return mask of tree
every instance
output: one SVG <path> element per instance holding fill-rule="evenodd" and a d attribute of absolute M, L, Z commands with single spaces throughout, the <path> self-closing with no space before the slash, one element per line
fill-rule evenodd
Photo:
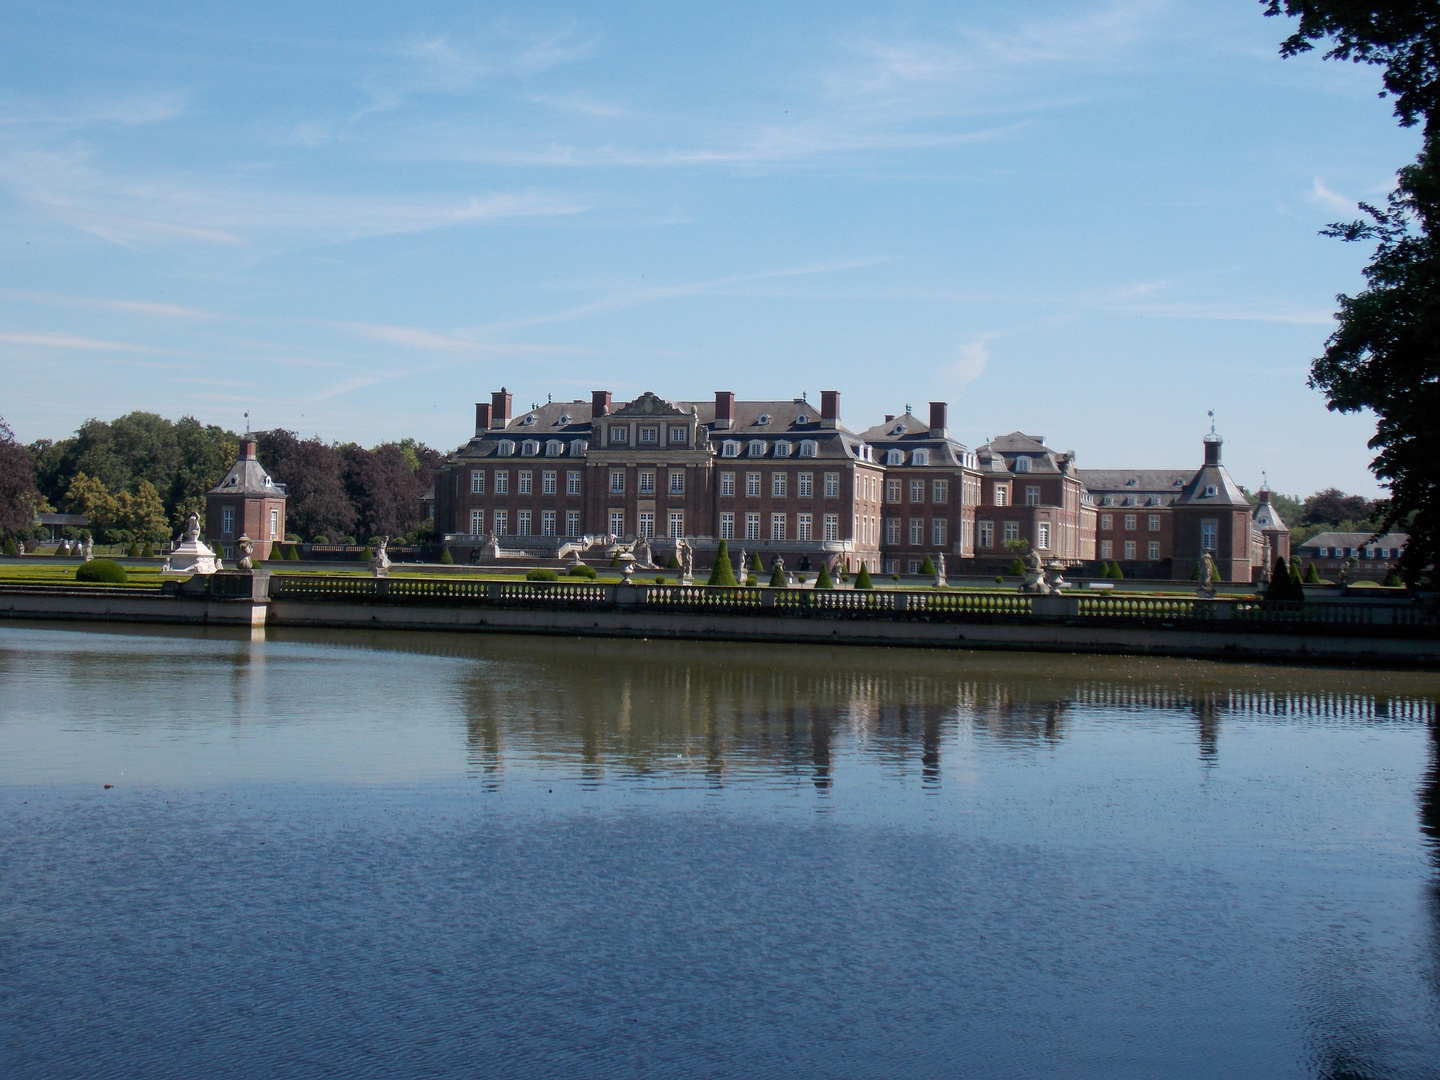
<path fill-rule="evenodd" d="M 777 560 L 772 567 L 769 583 L 770 587 L 783 588 L 787 587 L 787 581 L 786 574 Z"/>
<path fill-rule="evenodd" d="M 168 521 L 164 506 L 154 486 L 147 480 L 140 480 L 134 492 L 121 492 L 115 499 L 115 523 L 117 528 L 125 533 L 131 541 L 165 539 L 169 534 Z"/>
<path fill-rule="evenodd" d="M 37 487 L 33 461 L 29 449 L 15 441 L 11 428 L 0 417 L 0 531 L 11 537 L 28 531 L 33 527 L 41 496 Z"/>
<path fill-rule="evenodd" d="M 834 582 L 830 574 L 826 563 L 822 561 L 820 566 L 815 585 L 815 589 L 832 590 L 835 588 Z"/>
<path fill-rule="evenodd" d="M 1307 563 L 1307 565 L 1302 581 L 1303 584 L 1310 584 L 1317 585 L 1321 584 L 1321 580 L 1319 576 L 1318 571 L 1313 561 Z"/>
<path fill-rule="evenodd" d="M 110 542 L 113 532 L 120 529 L 118 502 L 101 479 L 80 472 L 75 476 L 65 496 L 65 502 L 71 512 L 85 514 L 88 518 L 92 535 L 103 541 Z"/>
<path fill-rule="evenodd" d="M 874 586 L 867 566 L 863 561 L 855 579 L 854 589 L 859 590 L 873 590 Z"/>
<path fill-rule="evenodd" d="M 1291 589 L 1291 576 L 1284 556 L 1276 558 L 1269 583 L 1266 590 L 1265 599 L 1273 601 L 1288 601 L 1294 598 Z"/>
<path fill-rule="evenodd" d="M 453 557 L 448 547 L 442 547 L 442 551 L 438 561 L 443 565 L 453 565 L 454 561 Z"/>
<path fill-rule="evenodd" d="M 1378 452 L 1370 467 L 1388 490 L 1389 498 L 1379 507 L 1377 533 L 1400 527 L 1410 535 L 1399 564 L 1400 575 L 1410 584 L 1432 576 L 1440 562 L 1440 427 L 1433 419 L 1440 410 L 1440 353 L 1434 329 L 1440 321 L 1440 133 L 1434 124 L 1440 97 L 1440 7 L 1433 3 L 1361 3 L 1356 0 L 1262 0 L 1266 14 L 1298 17 L 1299 27 L 1281 44 L 1281 55 L 1291 56 L 1311 50 L 1315 41 L 1329 42 L 1326 57 L 1381 67 L 1384 95 L 1392 96 L 1400 125 L 1422 127 L 1421 149 L 1415 162 L 1402 168 L 1384 207 L 1361 203 L 1364 219 L 1330 225 L 1323 233 L 1345 241 L 1375 243 L 1375 255 L 1365 270 L 1366 288 L 1356 296 L 1339 295 L 1338 326 L 1311 368 L 1310 385 L 1325 392 L 1328 409 L 1341 412 L 1372 410 L 1378 423 L 1369 447 Z"/>
<path fill-rule="evenodd" d="M 734 573 L 734 568 L 730 558 L 727 539 L 720 539 L 714 565 L 708 580 L 706 584 L 714 586 L 736 587 L 738 583 Z"/>
<path fill-rule="evenodd" d="M 1358 495 L 1348 495 L 1332 486 L 1306 498 L 1300 510 L 1299 523 L 1303 525 L 1326 525 L 1334 527 L 1344 523 L 1361 521 L 1370 517 L 1378 504 Z"/>
<path fill-rule="evenodd" d="M 320 536 L 345 535 L 355 526 L 356 512 L 345 486 L 343 458 L 335 448 L 317 439 L 300 440 L 294 432 L 278 429 L 255 435 L 259 460 L 278 482 L 286 485 L 287 499 L 286 517 L 289 526 L 313 542 Z"/>
<path fill-rule="evenodd" d="M 920 568 L 920 574 L 928 576 L 932 576 L 936 574 L 935 564 L 928 554 L 924 558 Z"/>

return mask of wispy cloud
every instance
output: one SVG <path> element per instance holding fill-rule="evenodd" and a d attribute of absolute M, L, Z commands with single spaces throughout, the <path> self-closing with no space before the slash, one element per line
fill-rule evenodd
<path fill-rule="evenodd" d="M 1309 199 L 1312 204 L 1333 211 L 1344 213 L 1354 213 L 1357 207 L 1354 200 L 1347 199 L 1327 186 L 1320 177 L 1315 177 Z"/>
<path fill-rule="evenodd" d="M 68 350 L 95 352 L 159 353 L 170 351 L 156 348 L 120 342 L 100 340 L 64 333 L 26 332 L 0 332 L 0 343 L 18 344 Z"/>
<path fill-rule="evenodd" d="M 421 351 L 460 356 L 511 355 L 549 353 L 567 353 L 575 351 L 567 347 L 479 341 L 464 335 L 448 334 L 415 327 L 373 323 L 349 322 L 335 324 L 340 328 L 370 340 Z"/>
<path fill-rule="evenodd" d="M 87 99 L 65 105 L 14 99 L 0 99 L 0 128 L 43 127 L 61 130 L 73 130 L 99 124 L 145 125 L 163 122 L 181 115 L 186 107 L 187 94 L 179 89 L 155 92 Z"/>
<path fill-rule="evenodd" d="M 990 350 L 984 338 L 968 343 L 960 347 L 955 357 L 941 367 L 940 381 L 947 389 L 962 390 L 981 376 L 984 372 L 990 358 Z"/>
<path fill-rule="evenodd" d="M 0 288 L 0 296 L 27 302 L 55 306 L 110 310 L 171 319 L 200 320 L 220 318 L 219 313 L 177 305 L 147 301 L 131 301 L 106 298 L 82 297 L 14 289 Z"/>

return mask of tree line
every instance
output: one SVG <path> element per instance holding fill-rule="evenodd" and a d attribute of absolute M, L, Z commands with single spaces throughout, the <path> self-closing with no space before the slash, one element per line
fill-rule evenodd
<path fill-rule="evenodd" d="M 173 421 L 153 413 L 136 411 L 110 421 L 88 419 L 70 438 L 21 444 L 0 418 L 0 533 L 24 540 L 37 534 L 36 514 L 46 512 L 87 514 L 92 535 L 102 543 L 160 542 L 179 534 L 189 513 L 204 514 L 205 492 L 219 484 L 238 457 L 241 434 L 188 417 Z M 330 443 L 278 429 L 253 434 L 261 464 L 288 490 L 287 521 L 290 537 L 309 542 L 360 542 L 381 535 L 418 542 L 429 536 L 430 522 L 424 519 L 421 502 L 444 455 L 412 438 L 366 448 L 356 443 Z"/>

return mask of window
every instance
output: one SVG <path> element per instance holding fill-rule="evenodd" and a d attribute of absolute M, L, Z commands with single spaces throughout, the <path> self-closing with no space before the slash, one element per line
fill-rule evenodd
<path fill-rule="evenodd" d="M 824 496 L 828 498 L 838 498 L 840 493 L 840 480 L 839 473 L 828 472 L 824 474 Z"/>
<path fill-rule="evenodd" d="M 1201 521 L 1201 534 L 1202 550 L 1213 552 L 1218 550 L 1218 521 L 1212 519 Z"/>
<path fill-rule="evenodd" d="M 1004 539 L 1008 541 L 1019 539 L 1019 524 L 1015 521 L 1006 521 L 1004 524 Z"/>
<path fill-rule="evenodd" d="M 909 486 L 909 501 L 912 503 L 923 503 L 925 495 L 925 482 L 922 480 L 911 480 Z"/>
<path fill-rule="evenodd" d="M 581 473 L 578 471 L 567 471 L 567 495 L 581 495 Z"/>
<path fill-rule="evenodd" d="M 494 475 L 494 486 L 495 494 L 500 495 L 508 494 L 508 483 L 509 475 L 508 471 L 502 470 L 497 470 Z"/>
<path fill-rule="evenodd" d="M 778 458 L 789 457 L 792 451 L 792 443 L 782 440 L 774 443 L 774 456 Z"/>
<path fill-rule="evenodd" d="M 1147 557 L 1149 561 L 1158 561 L 1160 558 L 1160 543 L 1152 540 L 1148 545 Z"/>
<path fill-rule="evenodd" d="M 1020 473 L 1027 473 L 1031 471 L 1031 460 L 1027 457 L 1016 457 L 1014 464 L 1014 471 Z"/>
<path fill-rule="evenodd" d="M 723 497 L 733 497 L 735 494 L 735 472 L 722 472 L 720 479 L 720 495 Z"/>
<path fill-rule="evenodd" d="M 901 481 L 897 479 L 888 479 L 885 483 L 885 501 L 888 503 L 899 503 L 901 500 Z"/>
<path fill-rule="evenodd" d="M 787 491 L 787 478 L 788 474 L 783 472 L 772 473 L 772 498 L 782 498 L 786 497 Z"/>
<path fill-rule="evenodd" d="M 1137 546 L 1135 541 L 1131 540 L 1126 540 L 1123 545 L 1124 549 L 1124 559 L 1127 561 L 1134 561 L 1136 557 Z"/>
<path fill-rule="evenodd" d="M 669 473 L 669 493 L 672 495 L 683 495 L 685 491 L 685 471 L 682 469 L 672 469 Z"/>
<path fill-rule="evenodd" d="M 796 415 L 795 423 L 796 425 L 803 426 L 809 422 L 809 418 L 806 414 L 802 413 Z"/>
<path fill-rule="evenodd" d="M 813 538 L 812 514 L 808 513 L 801 513 L 797 515 L 797 531 L 796 540 L 803 542 L 810 542 Z"/>
<path fill-rule="evenodd" d="M 609 440 L 612 445 L 624 445 L 628 443 L 628 427 L 616 425 L 609 428 Z"/>
<path fill-rule="evenodd" d="M 1040 506 L 1040 487 L 1031 485 L 1026 487 L 1025 492 L 1025 505 L 1031 507 Z"/>
<path fill-rule="evenodd" d="M 1317 553 L 1317 557 L 1322 558 L 1327 558 L 1329 555 L 1329 549 L 1326 547 L 1319 547 Z"/>
<path fill-rule="evenodd" d="M 1160 531 L 1161 525 L 1161 516 L 1158 514 L 1150 514 L 1148 517 L 1148 527 L 1149 531 Z"/>
<path fill-rule="evenodd" d="M 885 521 L 885 541 L 887 545 L 898 545 L 900 542 L 900 536 L 901 522 L 899 518 L 887 518 Z"/>
<path fill-rule="evenodd" d="M 823 519 L 824 523 L 824 535 L 823 539 L 826 541 L 839 541 L 839 518 L 838 514 L 826 514 Z"/>
<path fill-rule="evenodd" d="M 533 473 L 529 470 L 522 470 L 518 472 L 518 493 L 524 495 L 529 495 L 533 493 Z"/>
<path fill-rule="evenodd" d="M 809 498 L 813 497 L 813 473 L 805 472 L 798 473 L 798 496 L 801 498 Z"/>
<path fill-rule="evenodd" d="M 938 548 L 943 548 L 946 544 L 946 520 L 942 518 L 932 519 L 931 526 L 931 545 Z"/>
<path fill-rule="evenodd" d="M 1214 497 L 1217 493 L 1217 489 L 1216 485 L 1211 484 L 1204 487 L 1204 497 Z"/>
<path fill-rule="evenodd" d="M 518 514 L 517 534 L 521 536 L 527 536 L 531 535 L 531 511 L 527 510 L 520 510 Z"/>
<path fill-rule="evenodd" d="M 485 488 L 485 473 L 481 470 L 475 470 L 471 472 L 471 490 L 472 494 L 484 494 Z"/>
<path fill-rule="evenodd" d="M 756 425 L 763 426 L 770 424 L 772 420 L 772 416 L 767 413 L 763 413 L 756 419 Z"/>
<path fill-rule="evenodd" d="M 508 511 L 504 510 L 496 510 L 493 515 L 494 531 L 497 536 L 504 536 L 508 534 Z"/>
<path fill-rule="evenodd" d="M 624 510 L 613 509 L 609 511 L 609 531 L 611 535 L 619 537 L 625 535 Z"/>
<path fill-rule="evenodd" d="M 1099 514 L 1099 529 L 1103 531 L 1109 531 L 1113 529 L 1113 514 Z"/>
<path fill-rule="evenodd" d="M 818 451 L 818 443 L 814 440 L 802 440 L 799 445 L 799 457 L 804 458 L 816 458 Z"/>
<path fill-rule="evenodd" d="M 653 426 L 643 426 L 639 428 L 639 444 L 656 444 L 658 441 L 658 429 Z"/>
<path fill-rule="evenodd" d="M 978 547 L 982 548 L 989 549 L 994 547 L 994 531 L 993 522 L 989 521 L 980 521 L 978 524 L 978 532 L 979 536 Z"/>
<path fill-rule="evenodd" d="M 546 495 L 553 495 L 557 493 L 557 473 L 553 470 L 547 470 L 542 473 L 542 493 Z"/>
<path fill-rule="evenodd" d="M 560 440 L 549 440 L 546 444 L 546 456 L 556 457 L 565 455 L 565 444 Z"/>
<path fill-rule="evenodd" d="M 656 475 L 654 470 L 641 470 L 638 474 L 638 493 L 641 495 L 653 495 L 655 492 L 655 483 Z"/>
<path fill-rule="evenodd" d="M 726 440 L 722 443 L 721 456 L 727 458 L 734 458 L 739 456 L 740 448 L 739 442 L 734 440 Z"/>
<path fill-rule="evenodd" d="M 1099 557 L 1104 560 L 1110 560 L 1113 556 L 1113 540 L 1100 540 L 1099 546 L 1100 550 Z"/>
<path fill-rule="evenodd" d="M 505 440 L 500 440 L 497 445 L 497 456 L 514 456 L 516 443 L 512 440 Z"/>
<path fill-rule="evenodd" d="M 1008 505 L 1008 497 L 1009 493 L 1008 486 L 1003 484 L 996 484 L 993 489 L 994 493 L 994 505 L 998 507 L 1003 507 Z"/>
<path fill-rule="evenodd" d="M 624 493 L 625 487 L 625 475 L 623 470 L 612 470 L 610 474 L 610 492 L 618 494 Z"/>
<path fill-rule="evenodd" d="M 909 544 L 912 546 L 918 546 L 924 543 L 924 520 L 916 517 L 909 520 Z"/>
<path fill-rule="evenodd" d="M 528 439 L 523 441 L 521 449 L 523 456 L 537 456 L 540 452 L 540 444 L 538 440 Z"/>
<path fill-rule="evenodd" d="M 732 512 L 722 512 L 720 515 L 720 537 L 729 540 L 735 538 L 735 514 Z"/>
<path fill-rule="evenodd" d="M 552 510 L 546 510 L 542 512 L 542 535 L 549 537 L 553 537 L 556 533 L 556 513 Z"/>
<path fill-rule="evenodd" d="M 920 449 L 912 452 L 911 459 L 913 465 L 920 466 L 929 466 L 929 450 Z"/>
<path fill-rule="evenodd" d="M 756 472 L 746 474 L 746 496 L 752 498 L 756 498 L 760 497 L 761 491 L 761 474 Z"/>
<path fill-rule="evenodd" d="M 770 537 L 772 541 L 785 541 L 787 538 L 786 534 L 787 530 L 787 515 L 781 513 L 771 514 L 771 535 Z"/>
<path fill-rule="evenodd" d="M 1124 517 L 1124 526 L 1126 531 L 1135 531 L 1137 527 L 1137 514 L 1126 514 Z"/>
<path fill-rule="evenodd" d="M 577 511 L 566 511 L 566 535 L 570 537 L 578 537 L 580 534 L 580 513 Z"/>
<path fill-rule="evenodd" d="M 278 508 L 271 508 L 269 516 L 269 539 L 274 540 L 279 538 L 279 512 Z"/>
<path fill-rule="evenodd" d="M 919 573 L 921 563 L 921 559 L 909 559 L 907 562 L 907 573 L 911 575 L 915 575 Z"/>
<path fill-rule="evenodd" d="M 654 513 L 642 511 L 638 513 L 637 535 L 649 539 L 654 539 Z"/>
<path fill-rule="evenodd" d="M 891 449 L 886 452 L 884 463 L 887 466 L 899 466 L 904 464 L 904 451 L 897 449 Z"/>
<path fill-rule="evenodd" d="M 685 445 L 688 441 L 688 427 L 681 425 L 674 425 L 669 428 L 669 441 L 671 445 Z"/>
<path fill-rule="evenodd" d="M 470 535 L 477 537 L 484 534 L 484 510 L 472 510 L 470 514 Z"/>
<path fill-rule="evenodd" d="M 748 540 L 760 540 L 760 513 L 746 513 L 746 534 L 745 538 Z"/>
<path fill-rule="evenodd" d="M 932 502 L 941 505 L 948 503 L 948 481 L 943 479 L 932 481 Z"/>
<path fill-rule="evenodd" d="M 765 453 L 765 449 L 766 443 L 762 440 L 750 440 L 748 448 L 748 453 L 750 457 L 763 457 Z"/>
<path fill-rule="evenodd" d="M 222 535 L 227 536 L 233 535 L 234 531 L 235 511 L 233 507 L 224 507 L 222 511 Z"/>

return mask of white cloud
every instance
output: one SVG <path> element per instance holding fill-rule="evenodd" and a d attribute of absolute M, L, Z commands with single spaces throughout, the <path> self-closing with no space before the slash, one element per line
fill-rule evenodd
<path fill-rule="evenodd" d="M 955 358 L 941 367 L 940 375 L 944 387 L 962 390 L 981 376 L 984 372 L 990 358 L 990 352 L 985 339 L 980 339 L 961 346 Z"/>
<path fill-rule="evenodd" d="M 1327 186 L 1321 178 L 1315 176 L 1309 200 L 1312 204 L 1331 210 L 1343 213 L 1354 213 L 1357 208 L 1355 201 L 1347 199 Z"/>
<path fill-rule="evenodd" d="M 167 350 L 125 343 L 93 339 L 65 333 L 28 332 L 0 332 L 0 342 L 70 350 L 104 352 L 159 353 Z"/>
<path fill-rule="evenodd" d="M 146 301 L 130 301 L 105 298 L 79 297 L 23 290 L 0 288 L 0 295 L 27 302 L 66 307 L 94 308 L 167 318 L 198 320 L 219 318 L 218 313 L 177 305 Z"/>

